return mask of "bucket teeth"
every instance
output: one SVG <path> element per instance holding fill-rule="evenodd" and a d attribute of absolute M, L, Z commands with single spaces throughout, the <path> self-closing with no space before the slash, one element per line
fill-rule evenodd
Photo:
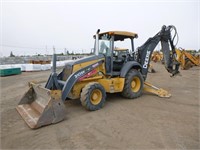
<path fill-rule="evenodd" d="M 38 128 L 47 125 L 59 122 L 65 119 L 66 109 L 64 104 L 61 99 L 61 91 L 59 90 L 52 90 L 46 89 L 40 86 L 33 83 L 32 84 L 29 89 L 24 95 L 20 101 L 16 109 L 21 116 L 25 121 L 30 128 Z"/>

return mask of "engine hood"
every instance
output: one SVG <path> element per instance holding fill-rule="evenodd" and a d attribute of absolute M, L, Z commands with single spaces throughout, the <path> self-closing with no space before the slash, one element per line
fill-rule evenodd
<path fill-rule="evenodd" d="M 71 66 L 78 64 L 79 64 L 90 61 L 95 60 L 101 59 L 105 57 L 104 56 L 103 54 L 99 54 L 101 55 L 96 56 L 98 55 L 94 55 L 82 58 L 71 62 L 66 63 L 66 65 L 70 65 Z"/>

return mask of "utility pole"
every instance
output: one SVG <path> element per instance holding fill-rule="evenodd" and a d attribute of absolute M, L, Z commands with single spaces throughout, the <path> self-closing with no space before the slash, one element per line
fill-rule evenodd
<path fill-rule="evenodd" d="M 67 55 L 67 49 L 65 47 L 64 50 L 65 55 Z"/>
<path fill-rule="evenodd" d="M 55 47 L 53 45 L 53 54 L 55 54 Z"/>
<path fill-rule="evenodd" d="M 48 53 L 47 44 L 45 47 L 46 51 L 46 55 L 48 55 Z"/>

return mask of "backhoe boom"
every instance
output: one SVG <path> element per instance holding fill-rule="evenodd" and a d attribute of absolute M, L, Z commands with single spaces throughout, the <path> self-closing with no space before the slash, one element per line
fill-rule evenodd
<path fill-rule="evenodd" d="M 142 69 L 141 72 L 144 78 L 145 79 L 146 79 L 148 71 L 150 60 L 152 53 L 159 42 L 161 42 L 162 49 L 164 57 L 165 64 L 165 68 L 166 68 L 168 72 L 172 74 L 172 76 L 177 74 L 178 72 L 179 74 L 179 64 L 176 60 L 174 54 L 176 53 L 175 51 L 175 47 L 173 43 L 174 38 L 171 37 L 171 29 L 173 29 L 176 31 L 176 30 L 174 26 L 167 26 L 169 27 L 163 26 L 160 32 L 159 32 L 153 37 L 148 39 L 142 46 L 138 47 L 138 54 L 139 54 L 138 58 L 138 62 L 142 65 Z M 171 50 L 170 52 L 170 47 L 171 45 Z M 175 31 L 175 33 L 176 35 L 177 33 Z M 170 46 L 169 45 L 170 43 Z"/>

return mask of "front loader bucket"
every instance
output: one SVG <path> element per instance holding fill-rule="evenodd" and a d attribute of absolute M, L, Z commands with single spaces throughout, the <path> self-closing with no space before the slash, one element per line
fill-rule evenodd
<path fill-rule="evenodd" d="M 66 110 L 65 106 L 61 99 L 61 91 L 59 90 L 50 90 L 42 87 L 38 84 L 30 83 L 30 87 L 29 89 L 24 95 L 16 108 L 19 113 L 31 129 L 32 128 L 38 128 L 47 125 L 59 122 L 63 120 L 65 118 Z"/>

